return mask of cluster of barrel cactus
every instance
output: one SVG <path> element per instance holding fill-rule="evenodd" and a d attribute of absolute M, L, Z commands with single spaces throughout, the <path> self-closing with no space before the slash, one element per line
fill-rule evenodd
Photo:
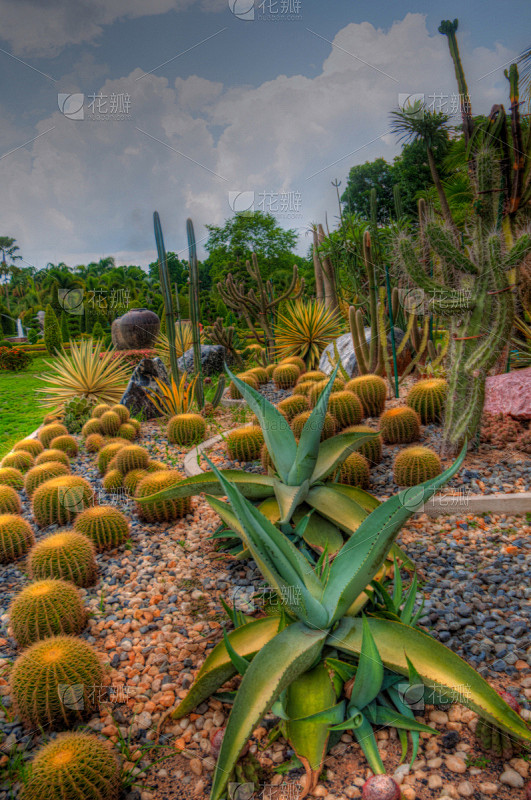
<path fill-rule="evenodd" d="M 13 447 L 14 452 L 20 451 L 24 451 L 29 453 L 36 458 L 39 454 L 43 452 L 44 446 L 38 439 L 34 438 L 35 439 L 25 439 L 21 441 L 16 443 Z"/>
<path fill-rule="evenodd" d="M 137 505 L 137 510 L 140 517 L 148 522 L 168 522 L 184 516 L 191 511 L 191 497 L 160 500 L 149 500 L 150 497 L 165 489 L 169 488 L 180 482 L 183 477 L 179 471 L 166 469 L 157 471 L 147 475 L 138 483 L 135 494 Z"/>
<path fill-rule="evenodd" d="M 274 370 L 272 376 L 274 384 L 277 388 L 285 390 L 294 387 L 301 373 L 299 367 L 295 364 L 284 363 L 278 365 Z"/>
<path fill-rule="evenodd" d="M 260 458 L 261 449 L 264 443 L 264 438 L 260 426 L 251 425 L 246 427 L 237 429 L 226 434 L 226 441 L 227 451 L 230 459 L 242 462 L 250 462 Z"/>
<path fill-rule="evenodd" d="M 248 373 L 240 373 L 236 376 L 243 382 L 255 389 L 258 390 L 259 386 L 259 382 L 255 376 Z M 233 400 L 241 399 L 241 395 L 234 382 L 230 382 L 228 391 L 229 393 L 229 398 Z"/>
<path fill-rule="evenodd" d="M 358 396 L 363 406 L 364 412 L 364 416 L 373 417 L 379 416 L 384 411 L 387 392 L 387 386 L 385 380 L 379 376 L 374 374 L 365 374 L 352 379 L 347 383 L 345 388 Z"/>
<path fill-rule="evenodd" d="M 68 430 L 64 425 L 58 422 L 54 422 L 40 428 L 38 434 L 38 438 L 45 449 L 49 448 L 52 440 L 59 436 L 68 435 Z"/>
<path fill-rule="evenodd" d="M 3 458 L 1 462 L 1 467 L 12 467 L 23 473 L 27 472 L 35 463 L 34 457 L 26 451 L 19 451 L 10 453 Z"/>
<path fill-rule="evenodd" d="M 60 462 L 55 462 L 51 461 L 46 463 L 34 466 L 26 474 L 24 480 L 24 488 L 29 498 L 31 498 L 34 492 L 40 485 L 53 478 L 69 474 L 69 468 Z"/>
<path fill-rule="evenodd" d="M 168 439 L 171 443 L 183 446 L 187 446 L 200 441 L 204 437 L 206 429 L 206 423 L 204 417 L 199 414 L 193 413 L 183 413 L 171 417 L 168 423 L 167 431 Z"/>

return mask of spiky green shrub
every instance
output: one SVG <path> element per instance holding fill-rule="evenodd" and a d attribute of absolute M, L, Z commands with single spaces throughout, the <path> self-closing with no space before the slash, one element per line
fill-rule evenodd
<path fill-rule="evenodd" d="M 358 448 L 358 452 L 367 458 L 370 466 L 377 465 L 382 460 L 382 438 L 380 434 L 368 426 L 364 425 L 355 425 L 344 430 L 343 433 L 368 433 L 379 434 L 368 440 L 362 443 Z"/>
<path fill-rule="evenodd" d="M 29 499 L 38 487 L 49 479 L 69 474 L 69 468 L 60 462 L 47 462 L 47 463 L 34 466 L 26 473 L 24 484 L 24 488 Z"/>
<path fill-rule="evenodd" d="M 132 441 L 136 438 L 137 432 L 136 428 L 130 423 L 126 422 L 121 424 L 118 430 L 118 436 L 125 439 Z"/>
<path fill-rule="evenodd" d="M 406 399 L 407 405 L 417 412 L 423 424 L 438 422 L 442 420 L 448 386 L 446 380 L 442 379 L 425 379 L 417 382 L 409 391 Z"/>
<path fill-rule="evenodd" d="M 321 441 L 322 441 L 331 437 L 336 433 L 337 424 L 335 418 L 330 413 L 326 412 L 321 434 Z M 296 439 L 300 438 L 304 426 L 311 414 L 311 411 L 305 411 L 296 416 L 291 423 L 291 428 Z"/>
<path fill-rule="evenodd" d="M 315 381 L 309 390 L 307 396 L 311 408 L 314 408 L 320 396 L 328 384 L 328 380 Z M 343 380 L 339 378 L 336 378 L 333 383 L 332 388 L 332 392 L 339 392 L 344 390 L 345 384 Z"/>
<path fill-rule="evenodd" d="M 93 689 L 103 684 L 103 671 L 95 650 L 83 640 L 69 636 L 56 636 L 37 642 L 23 652 L 15 661 L 11 675 L 11 692 L 16 713 L 28 726 L 48 728 L 65 728 L 92 716 L 98 707 L 99 693 Z"/>
<path fill-rule="evenodd" d="M 300 375 L 300 370 L 297 365 L 284 363 L 277 366 L 273 373 L 273 380 L 277 388 L 285 390 L 294 387 Z"/>
<path fill-rule="evenodd" d="M 364 416 L 374 417 L 378 416 L 384 411 L 387 392 L 387 385 L 384 379 L 377 375 L 369 374 L 365 374 L 352 379 L 347 383 L 345 388 L 359 397 L 364 409 Z"/>
<path fill-rule="evenodd" d="M 163 470 L 148 475 L 138 483 L 135 495 L 137 502 L 137 510 L 140 517 L 149 522 L 165 522 L 183 517 L 191 511 L 191 498 L 159 500 L 143 500 L 163 490 L 174 486 L 182 480 L 182 474 L 176 470 Z"/>
<path fill-rule="evenodd" d="M 125 515 L 113 506 L 94 506 L 81 513 L 74 522 L 74 529 L 89 538 L 93 543 L 98 553 L 118 546 L 128 539 L 130 530 L 129 523 Z"/>
<path fill-rule="evenodd" d="M 130 415 L 129 409 L 125 406 L 121 404 L 116 404 L 111 407 L 112 411 L 118 415 L 122 424 L 128 422 Z"/>
<path fill-rule="evenodd" d="M 79 591 L 72 583 L 55 579 L 48 579 L 35 582 L 24 588 L 15 598 L 9 610 L 9 616 L 15 640 L 20 647 L 26 647 L 37 641 L 54 636 L 64 634 L 78 635 L 83 629 L 86 621 L 86 613 Z"/>
<path fill-rule="evenodd" d="M 368 460 L 358 452 L 354 452 L 349 455 L 342 464 L 340 468 L 339 483 L 359 487 L 363 489 L 368 488 L 370 479 L 370 472 Z"/>
<path fill-rule="evenodd" d="M 50 535 L 38 541 L 31 550 L 28 557 L 28 567 L 30 575 L 33 580 L 42 580 L 50 578 L 55 578 L 69 581 L 80 587 L 90 586 L 95 582 L 97 571 L 94 545 L 87 537 L 72 529 L 65 529 Z"/>
<path fill-rule="evenodd" d="M 136 445 L 129 445 L 120 449 L 115 456 L 116 462 L 116 467 L 124 476 L 128 472 L 134 469 L 146 469 L 149 462 L 149 454 L 143 447 Z"/>
<path fill-rule="evenodd" d="M 22 509 L 20 498 L 13 487 L 5 485 L 0 485 L 0 514 L 20 514 Z"/>
<path fill-rule="evenodd" d="M 201 415 L 193 413 L 184 413 L 173 416 L 168 422 L 167 431 L 168 439 L 171 443 L 184 446 L 188 446 L 203 439 L 206 431 L 206 423 L 204 419 Z"/>
<path fill-rule="evenodd" d="M 24 451 L 30 453 L 33 457 L 37 457 L 41 453 L 43 452 L 44 448 L 43 444 L 37 439 L 25 439 L 18 442 L 13 446 L 13 451 Z"/>
<path fill-rule="evenodd" d="M 337 422 L 338 426 L 338 430 L 342 430 L 346 427 L 359 424 L 363 417 L 363 407 L 358 397 L 354 394 L 345 390 L 337 392 L 332 392 L 330 395 L 328 409 Z"/>
<path fill-rule="evenodd" d="M 249 369 L 247 374 L 252 375 L 258 381 L 259 385 L 265 384 L 269 381 L 269 377 L 266 368 L 262 367 L 256 367 Z"/>
<path fill-rule="evenodd" d="M 104 445 L 105 439 L 99 433 L 93 433 L 88 435 L 85 441 L 85 447 L 88 453 L 94 453 L 99 451 Z"/>
<path fill-rule="evenodd" d="M 25 451 L 19 451 L 8 454 L 1 461 L 1 467 L 11 467 L 16 469 L 23 473 L 24 473 L 34 465 L 35 461 L 33 456 L 29 453 Z"/>
<path fill-rule="evenodd" d="M 393 471 L 395 483 L 400 486 L 413 486 L 433 478 L 440 474 L 442 470 L 441 462 L 437 454 L 432 450 L 428 448 L 419 446 L 413 446 L 405 449 L 398 454 L 394 460 Z"/>
<path fill-rule="evenodd" d="M 117 492 L 123 485 L 123 474 L 116 468 L 109 468 L 105 474 L 102 480 L 102 486 L 104 490 L 110 493 Z"/>
<path fill-rule="evenodd" d="M 116 436 L 122 423 L 118 414 L 113 411 L 105 411 L 100 418 L 100 423 L 103 433 L 110 436 Z"/>
<path fill-rule="evenodd" d="M 100 403 L 95 406 L 92 412 L 92 418 L 96 419 L 100 419 L 105 412 L 111 411 L 111 405 L 104 403 Z"/>
<path fill-rule="evenodd" d="M 138 469 L 128 472 L 123 478 L 123 486 L 126 492 L 129 497 L 134 497 L 137 487 L 139 483 L 148 473 L 147 469 Z"/>
<path fill-rule="evenodd" d="M 74 437 L 70 435 L 62 435 L 54 438 L 50 443 L 50 448 L 61 450 L 66 453 L 70 457 L 75 457 L 78 452 L 78 446 Z"/>
<path fill-rule="evenodd" d="M 408 407 L 398 407 L 385 411 L 380 418 L 380 432 L 385 443 L 392 444 L 397 444 L 409 443 L 419 438 L 420 432 L 420 419 L 417 413 L 412 409 Z"/>
<path fill-rule="evenodd" d="M 288 421 L 290 421 L 298 414 L 306 410 L 309 410 L 309 403 L 307 398 L 304 395 L 294 394 L 279 402 L 277 407 L 280 412 L 285 416 Z"/>
<path fill-rule="evenodd" d="M 258 390 L 259 386 L 258 382 L 255 377 L 246 373 L 241 373 L 236 376 L 241 380 L 241 381 L 255 389 Z M 232 399 L 241 399 L 241 395 L 239 391 L 232 381 L 229 385 L 229 397 Z"/>
<path fill-rule="evenodd" d="M 115 441 L 105 445 L 99 452 L 97 462 L 98 469 L 101 474 L 105 473 L 111 461 L 116 455 L 126 444 L 124 441 Z"/>
<path fill-rule="evenodd" d="M 265 473 L 268 474 L 270 469 L 275 469 L 266 444 L 265 441 L 260 452 L 260 459 L 262 467 Z"/>
<path fill-rule="evenodd" d="M 83 437 L 87 437 L 92 434 L 102 434 L 102 428 L 99 419 L 92 418 L 88 420 L 83 426 L 81 432 Z"/>
<path fill-rule="evenodd" d="M 43 426 L 38 433 L 38 438 L 45 448 L 49 448 L 51 442 L 55 437 L 68 434 L 67 428 L 61 423 L 56 422 Z"/>
<path fill-rule="evenodd" d="M 6 485 L 18 491 L 22 489 L 24 484 L 24 477 L 21 471 L 13 467 L 0 467 L 0 485 Z"/>
<path fill-rule="evenodd" d="M 54 524 L 65 525 L 75 518 L 78 514 L 92 503 L 93 499 L 92 487 L 88 481 L 78 476 L 67 475 L 53 478 L 40 485 L 33 493 L 32 502 L 32 510 L 36 522 L 41 528 Z"/>
<path fill-rule="evenodd" d="M 0 513 L 0 563 L 9 563 L 26 554 L 35 542 L 32 526 L 26 520 L 16 514 L 8 513 Z"/>
<path fill-rule="evenodd" d="M 272 376 L 275 368 L 276 368 L 277 364 L 268 364 L 265 368 L 267 375 L 268 381 L 272 380 Z"/>
<path fill-rule="evenodd" d="M 55 449 L 47 449 L 37 456 L 35 462 L 35 466 L 51 462 L 57 462 L 62 463 L 70 469 L 70 461 L 67 454 L 64 451 Z"/>
<path fill-rule="evenodd" d="M 281 360 L 279 364 L 292 364 L 296 365 L 299 369 L 301 376 L 306 370 L 306 365 L 305 360 L 298 356 L 291 356 Z"/>
<path fill-rule="evenodd" d="M 80 732 L 67 732 L 61 734 L 38 750 L 32 762 L 30 775 L 23 789 L 21 800 L 41 800 L 45 797 L 49 800 L 117 800 L 120 794 L 120 780 L 118 767 L 115 759 L 107 746 L 93 735 Z"/>
<path fill-rule="evenodd" d="M 238 461 L 248 462 L 256 460 L 260 457 L 260 452 L 264 443 L 264 439 L 261 427 L 252 425 L 229 432 L 226 436 L 226 441 L 227 451 L 230 459 Z"/>

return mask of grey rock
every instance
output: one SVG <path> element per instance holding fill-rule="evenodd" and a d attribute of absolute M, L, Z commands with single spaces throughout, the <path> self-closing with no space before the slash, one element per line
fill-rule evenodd
<path fill-rule="evenodd" d="M 350 377 L 358 375 L 358 365 L 350 332 L 339 337 L 334 341 L 343 367 Z M 328 375 L 332 372 L 335 359 L 334 346 L 334 342 L 326 347 L 321 356 L 319 364 L 319 369 Z M 394 330 L 396 346 L 398 346 L 404 337 L 404 332 L 395 326 Z M 369 344 L 371 339 L 371 329 L 367 326 L 364 330 L 367 343 Z M 389 332 L 388 339 L 389 348 L 391 346 L 391 336 Z"/>
<path fill-rule="evenodd" d="M 201 345 L 201 358 L 202 372 L 203 376 L 209 376 L 217 374 L 223 371 L 226 358 L 227 357 L 225 348 L 220 345 Z M 190 374 L 194 372 L 194 357 L 193 348 L 189 348 L 178 361 L 179 369 L 185 371 Z"/>
<path fill-rule="evenodd" d="M 160 358 L 143 358 L 133 372 L 120 402 L 127 407 L 132 414 L 142 414 L 144 419 L 150 419 L 161 416 L 158 412 L 145 389 L 157 390 L 156 378 L 169 384 L 168 372 Z"/>

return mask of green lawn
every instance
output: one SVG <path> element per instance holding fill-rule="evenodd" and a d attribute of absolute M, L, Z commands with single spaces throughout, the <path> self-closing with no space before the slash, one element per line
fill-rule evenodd
<path fill-rule="evenodd" d="M 32 363 L 26 370 L 19 372 L 0 371 L 0 458 L 9 452 L 14 444 L 37 428 L 46 412 L 39 404 L 39 395 L 35 392 L 36 388 L 43 385 L 40 376 L 45 371 L 44 358 L 40 357 L 34 359 Z"/>

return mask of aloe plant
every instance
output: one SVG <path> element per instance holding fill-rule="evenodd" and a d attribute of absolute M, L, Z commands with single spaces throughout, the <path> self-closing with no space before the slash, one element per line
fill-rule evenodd
<path fill-rule="evenodd" d="M 337 366 L 304 427 L 298 444 L 285 417 L 257 391 L 239 379 L 227 368 L 227 373 L 257 417 L 262 429 L 265 442 L 275 468 L 269 476 L 234 470 L 223 471 L 224 478 L 235 484 L 245 496 L 257 502 L 262 513 L 296 543 L 304 543 L 319 555 L 325 550 L 330 557 L 334 557 L 342 547 L 344 536 L 350 536 L 369 514 L 379 506 L 379 501 L 368 493 L 358 488 L 332 482 L 330 478 L 349 454 L 378 433 L 343 433 L 322 442 L 320 440 L 329 398 L 337 372 Z M 208 472 L 185 480 L 156 495 L 157 501 L 187 497 L 203 492 L 224 494 L 214 472 Z M 232 517 L 229 528 L 241 537 L 240 524 Z M 405 555 L 394 545 L 392 554 L 406 561 Z M 240 558 L 248 554 L 245 548 L 240 553 Z"/>
<path fill-rule="evenodd" d="M 231 526 L 236 518 L 245 544 L 265 579 L 282 602 L 282 613 L 252 620 L 234 612 L 233 620 L 238 626 L 219 643 L 205 661 L 186 697 L 171 713 L 174 718 L 185 716 L 239 672 L 243 676 L 227 724 L 213 778 L 211 800 L 219 800 L 251 733 L 269 710 L 282 719 L 282 727 L 307 774 L 305 794 L 315 789 L 330 740 L 336 731 L 352 730 L 375 773 L 385 772 L 373 732 L 372 725 L 393 725 L 400 731 L 410 731 L 415 759 L 419 732 L 435 732 L 417 721 L 405 696 L 417 686 L 425 687 L 426 701 L 432 703 L 437 692 L 443 703 L 467 686 L 466 695 L 459 698 L 493 725 L 512 736 L 531 742 L 531 733 L 523 720 L 487 682 L 459 657 L 417 627 L 412 612 L 416 586 L 412 586 L 400 610 L 403 598 L 400 583 L 395 577 L 395 601 L 375 580 L 383 573 L 388 552 L 400 528 L 415 511 L 456 473 L 465 458 L 466 446 L 456 461 L 442 474 L 381 504 L 365 518 L 341 549 L 332 563 L 325 553 L 313 566 L 289 539 L 241 493 L 235 483 L 211 465 L 228 504 L 211 495 L 207 498 L 213 509 Z M 372 588 L 374 597 L 383 598 L 383 611 L 376 602 L 370 606 L 371 616 L 359 616 Z M 401 733 L 403 752 L 408 744 Z"/>

